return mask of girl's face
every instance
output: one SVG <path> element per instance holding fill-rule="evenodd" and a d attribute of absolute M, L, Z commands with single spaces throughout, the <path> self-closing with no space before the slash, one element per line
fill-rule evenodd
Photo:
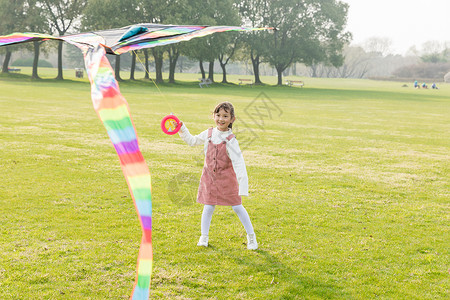
<path fill-rule="evenodd" d="M 218 112 L 214 114 L 214 120 L 219 131 L 228 131 L 229 127 L 228 129 L 229 124 L 234 122 L 235 118 L 230 116 L 232 115 L 231 114 L 222 108 Z"/>

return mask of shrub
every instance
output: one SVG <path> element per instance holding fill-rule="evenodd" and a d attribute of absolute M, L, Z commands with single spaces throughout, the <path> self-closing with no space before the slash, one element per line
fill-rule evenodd
<path fill-rule="evenodd" d="M 450 70 L 450 63 L 421 63 L 419 64 L 406 66 L 398 69 L 393 72 L 393 75 L 404 78 L 423 78 L 438 79 L 442 79 Z"/>

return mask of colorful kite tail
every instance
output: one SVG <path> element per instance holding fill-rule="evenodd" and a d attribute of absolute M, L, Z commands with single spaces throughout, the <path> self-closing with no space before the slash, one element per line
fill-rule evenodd
<path fill-rule="evenodd" d="M 94 108 L 106 129 L 119 157 L 120 163 L 130 191 L 142 228 L 142 237 L 137 264 L 137 274 L 132 294 L 130 299 L 148 299 L 152 269 L 153 256 L 152 247 L 152 217 L 151 184 L 150 172 L 139 148 L 136 131 L 130 115 L 127 101 L 121 94 L 111 66 L 106 56 L 105 48 L 98 46 L 94 48 L 84 48 L 86 68 L 91 84 L 91 94 Z"/>

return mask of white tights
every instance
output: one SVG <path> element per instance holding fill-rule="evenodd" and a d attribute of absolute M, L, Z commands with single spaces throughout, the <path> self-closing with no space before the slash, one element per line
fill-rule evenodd
<path fill-rule="evenodd" d="M 243 206 L 242 204 L 240 205 L 232 206 L 233 210 L 237 214 L 247 233 L 248 234 L 254 234 L 254 232 L 253 227 L 248 214 L 246 210 Z M 204 205 L 204 207 L 201 220 L 201 234 L 204 235 L 208 235 L 211 221 L 212 217 L 215 207 L 215 205 Z"/>

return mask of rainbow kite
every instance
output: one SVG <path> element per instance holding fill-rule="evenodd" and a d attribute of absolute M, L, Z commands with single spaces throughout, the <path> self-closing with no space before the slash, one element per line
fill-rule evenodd
<path fill-rule="evenodd" d="M 91 85 L 91 96 L 94 108 L 104 125 L 118 155 L 124 176 L 126 180 L 140 221 L 142 232 L 142 238 L 137 263 L 137 273 L 131 299 L 148 299 L 151 278 L 153 257 L 152 248 L 152 219 L 151 180 L 150 173 L 139 147 L 136 131 L 130 113 L 127 101 L 121 94 L 111 66 L 105 53 L 119 55 L 129 51 L 166 45 L 212 34 L 216 32 L 265 30 L 271 28 L 249 28 L 230 26 L 188 26 L 149 24 L 138 24 L 121 28 L 101 31 L 97 31 L 60 37 L 37 33 L 15 33 L 8 35 L 0 36 L 0 46 L 4 46 L 34 41 L 51 40 L 61 40 L 72 44 L 80 48 L 84 55 L 86 68 Z"/>
<path fill-rule="evenodd" d="M 80 47 L 86 46 L 90 47 L 94 47 L 99 44 L 104 48 L 108 54 L 114 54 L 119 55 L 129 51 L 166 45 L 189 40 L 193 38 L 202 37 L 218 32 L 235 31 L 251 31 L 273 29 L 271 28 L 250 28 L 234 26 L 207 26 L 193 25 L 189 26 L 152 24 L 142 24 L 130 25 L 125 27 L 107 30 L 95 31 L 59 37 L 37 33 L 15 33 L 8 35 L 0 36 L 0 46 L 4 46 L 21 43 L 42 40 L 62 40 Z"/>

